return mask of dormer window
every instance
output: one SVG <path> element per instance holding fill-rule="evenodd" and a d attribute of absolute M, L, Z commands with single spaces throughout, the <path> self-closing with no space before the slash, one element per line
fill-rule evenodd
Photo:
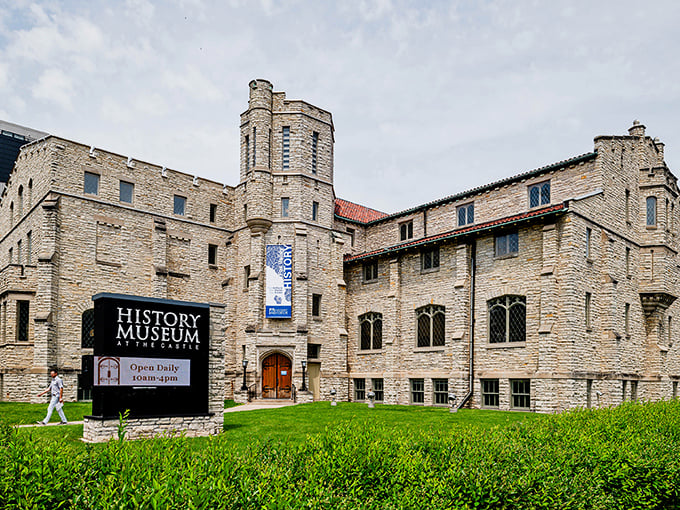
<path fill-rule="evenodd" d="M 458 226 L 462 226 L 474 223 L 474 202 L 472 203 L 462 205 L 457 207 Z"/>
<path fill-rule="evenodd" d="M 529 196 L 529 207 L 532 208 L 538 207 L 542 205 L 546 205 L 550 204 L 551 200 L 550 181 L 544 181 L 546 182 L 539 183 L 529 186 L 528 190 Z"/>

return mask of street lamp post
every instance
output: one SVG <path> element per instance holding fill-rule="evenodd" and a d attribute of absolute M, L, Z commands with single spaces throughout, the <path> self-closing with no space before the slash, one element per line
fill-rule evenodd
<path fill-rule="evenodd" d="M 305 373 L 307 365 L 307 361 L 303 359 L 301 363 L 302 367 L 302 384 L 301 391 L 307 391 Z"/>
<path fill-rule="evenodd" d="M 247 391 L 248 389 L 247 385 L 246 384 L 246 371 L 248 363 L 248 360 L 244 359 L 243 359 L 242 363 L 243 369 L 243 385 L 242 383 L 241 391 Z"/>

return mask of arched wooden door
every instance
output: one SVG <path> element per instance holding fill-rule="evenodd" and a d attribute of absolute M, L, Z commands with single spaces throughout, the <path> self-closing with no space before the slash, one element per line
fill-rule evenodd
<path fill-rule="evenodd" d="M 262 388 L 262 398 L 275 398 L 282 399 L 291 397 L 291 371 L 292 365 L 291 360 L 282 354 L 276 353 L 270 355 L 262 361 L 262 367 L 263 371 Z"/>

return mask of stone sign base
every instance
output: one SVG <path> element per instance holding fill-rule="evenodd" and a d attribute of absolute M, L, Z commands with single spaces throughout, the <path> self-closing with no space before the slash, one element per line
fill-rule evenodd
<path fill-rule="evenodd" d="M 198 437 L 219 434 L 223 429 L 223 414 L 207 416 L 150 418 L 131 418 L 127 420 L 125 439 L 132 439 L 150 438 L 160 436 L 176 436 L 183 435 L 187 437 Z M 87 442 L 104 442 L 118 438 L 119 419 L 103 419 L 84 417 L 83 440 Z"/>

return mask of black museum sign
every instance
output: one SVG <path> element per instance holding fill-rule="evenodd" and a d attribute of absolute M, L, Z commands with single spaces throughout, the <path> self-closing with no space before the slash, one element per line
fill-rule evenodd
<path fill-rule="evenodd" d="M 209 305 L 203 304 L 116 294 L 101 293 L 94 296 L 94 355 L 93 418 L 118 418 L 119 414 L 129 409 L 131 418 L 208 415 L 209 397 L 209 330 L 210 312 Z"/>

